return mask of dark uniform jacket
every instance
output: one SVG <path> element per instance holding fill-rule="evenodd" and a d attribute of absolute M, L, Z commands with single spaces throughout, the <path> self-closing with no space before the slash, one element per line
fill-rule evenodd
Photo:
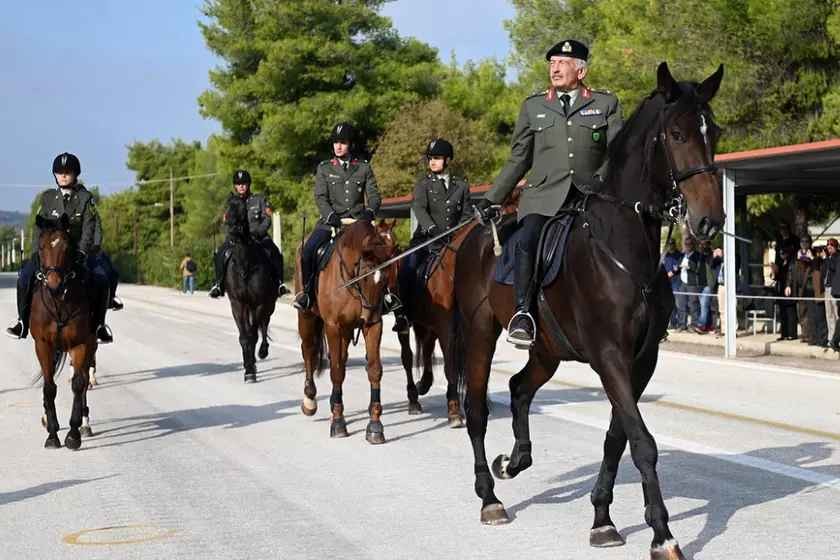
<path fill-rule="evenodd" d="M 317 227 L 328 228 L 325 223 L 333 212 L 342 218 L 355 217 L 366 208 L 377 212 L 382 202 L 373 172 L 368 162 L 354 158 L 350 160 L 346 172 L 340 160 L 335 158 L 321 162 L 317 168 L 315 180 L 315 199 L 321 218 Z"/>
<path fill-rule="evenodd" d="M 44 191 L 40 197 L 40 206 L 37 213 L 46 219 L 57 220 L 64 214 L 68 216 L 70 227 L 70 237 L 78 250 L 88 254 L 98 251 L 102 241 L 102 233 L 100 219 L 94 201 L 93 196 L 84 186 L 79 184 L 72 189 L 69 200 L 65 202 L 61 189 L 55 188 Z M 38 239 L 41 233 L 36 226 L 34 239 Z"/>
<path fill-rule="evenodd" d="M 419 226 L 415 236 L 423 235 L 433 226 L 437 226 L 440 233 L 458 224 L 467 208 L 469 203 L 469 186 L 465 180 L 450 175 L 448 189 L 443 179 L 429 173 L 415 185 L 412 207 Z"/>
<path fill-rule="evenodd" d="M 267 236 L 271 223 L 272 208 L 270 204 L 263 195 L 255 194 L 251 193 L 245 200 L 248 216 L 249 232 L 252 237 L 259 240 Z M 235 193 L 230 195 L 229 199 L 240 198 L 238 194 Z M 228 218 L 226 214 L 224 222 L 228 223 Z"/>
<path fill-rule="evenodd" d="M 564 204 L 573 184 L 598 188 L 593 183 L 595 174 L 606 177 L 607 145 L 617 134 L 623 124 L 619 101 L 612 93 L 581 87 L 567 117 L 554 88 L 524 100 L 514 131 L 510 158 L 485 197 L 495 204 L 500 204 L 530 169 L 528 184 L 522 191 L 518 212 L 520 218 L 530 214 L 553 216 Z"/>

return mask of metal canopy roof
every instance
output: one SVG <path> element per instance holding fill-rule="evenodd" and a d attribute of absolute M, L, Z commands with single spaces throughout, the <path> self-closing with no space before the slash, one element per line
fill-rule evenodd
<path fill-rule="evenodd" d="M 734 179 L 736 186 L 736 194 L 794 193 L 799 192 L 805 194 L 840 193 L 840 138 L 825 141 L 722 154 L 716 156 L 716 163 L 723 169 L 734 171 Z"/>

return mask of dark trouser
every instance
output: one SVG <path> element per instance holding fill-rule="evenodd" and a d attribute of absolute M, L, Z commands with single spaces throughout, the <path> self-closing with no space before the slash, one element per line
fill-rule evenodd
<path fill-rule="evenodd" d="M 685 325 L 685 317 L 682 313 L 682 303 L 684 296 L 675 293 L 675 305 L 669 323 L 669 328 L 674 329 L 686 326 Z M 672 291 L 674 292 L 678 292 L 682 291 L 682 283 L 678 278 L 671 281 Z"/>
<path fill-rule="evenodd" d="M 514 286 L 516 305 L 516 310 L 520 312 L 529 312 L 534 295 L 531 289 L 540 234 L 549 217 L 536 214 L 531 214 L 524 217 L 520 222 L 520 237 L 515 250 Z"/>
<path fill-rule="evenodd" d="M 17 296 L 17 303 L 18 317 L 23 323 L 27 331 L 29 324 L 29 316 L 32 286 L 35 273 L 38 267 L 38 255 L 34 254 L 30 259 L 24 261 L 21 268 L 18 273 L 16 294 Z"/>
<path fill-rule="evenodd" d="M 88 270 L 102 282 L 104 281 L 109 286 L 109 301 L 115 296 L 119 281 L 119 275 L 114 266 L 109 256 L 105 252 L 101 251 L 95 255 L 89 255 L 87 261 Z"/>
<path fill-rule="evenodd" d="M 683 284 L 682 291 L 688 293 L 682 301 L 684 307 L 682 308 L 683 318 L 690 327 L 695 327 L 700 326 L 699 320 L 700 318 L 700 294 L 702 291 L 702 287 L 698 286 L 692 286 Z M 688 321 L 688 316 L 690 315 L 691 319 L 692 320 Z"/>
<path fill-rule="evenodd" d="M 779 303 L 780 310 L 781 336 L 787 338 L 795 338 L 797 335 L 797 324 L 796 305 L 792 302 L 785 301 Z"/>
<path fill-rule="evenodd" d="M 411 254 L 403 259 L 400 265 L 398 278 L 399 292 L 405 314 L 408 318 L 413 320 L 414 316 L 413 314 L 414 308 L 413 304 L 422 283 L 418 278 L 418 270 L 429 256 L 429 252 L 427 248 L 423 248 Z M 415 236 L 412 240 L 409 248 L 423 242 L 426 239 Z"/>
<path fill-rule="evenodd" d="M 808 302 L 809 321 L 811 328 L 811 338 L 809 342 L 814 345 L 826 345 L 828 337 L 828 331 L 825 316 L 825 310 L 823 302 L 812 301 Z"/>
<path fill-rule="evenodd" d="M 275 279 L 279 283 L 283 283 L 284 278 L 283 265 L 283 256 L 279 249 L 270 237 L 266 236 L 259 240 L 258 243 L 264 251 L 272 267 Z"/>
<path fill-rule="evenodd" d="M 311 234 L 304 245 L 301 254 L 301 268 L 303 285 L 303 289 L 311 295 L 312 283 L 316 270 L 316 254 L 319 248 L 330 240 L 332 236 L 332 232 L 328 229 L 320 227 L 316 227 Z"/>

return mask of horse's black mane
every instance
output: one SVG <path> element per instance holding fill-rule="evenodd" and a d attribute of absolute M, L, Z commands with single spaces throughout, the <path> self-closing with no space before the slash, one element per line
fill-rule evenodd
<path fill-rule="evenodd" d="M 247 206 L 244 200 L 240 196 L 232 195 L 227 202 L 227 222 L 231 232 L 246 237 L 249 231 L 249 226 L 247 212 Z"/>

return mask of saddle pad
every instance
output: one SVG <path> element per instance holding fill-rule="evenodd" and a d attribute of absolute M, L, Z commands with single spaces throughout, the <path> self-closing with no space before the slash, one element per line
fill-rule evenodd
<path fill-rule="evenodd" d="M 319 272 L 325 269 L 334 251 L 337 237 L 332 237 L 328 242 L 319 247 L 316 253 L 317 267 L 315 272 Z"/>
<path fill-rule="evenodd" d="M 541 245 L 538 249 L 539 255 L 539 269 L 541 276 L 540 286 L 547 286 L 555 280 L 560 272 L 570 231 L 577 213 L 564 213 L 550 219 L 543 228 Z M 503 239 L 503 255 L 497 259 L 494 277 L 496 282 L 507 285 L 513 285 L 514 279 L 515 247 L 521 237 L 521 228 L 516 228 L 505 240 L 503 233 L 509 232 L 512 224 L 505 224 L 500 234 Z"/>

